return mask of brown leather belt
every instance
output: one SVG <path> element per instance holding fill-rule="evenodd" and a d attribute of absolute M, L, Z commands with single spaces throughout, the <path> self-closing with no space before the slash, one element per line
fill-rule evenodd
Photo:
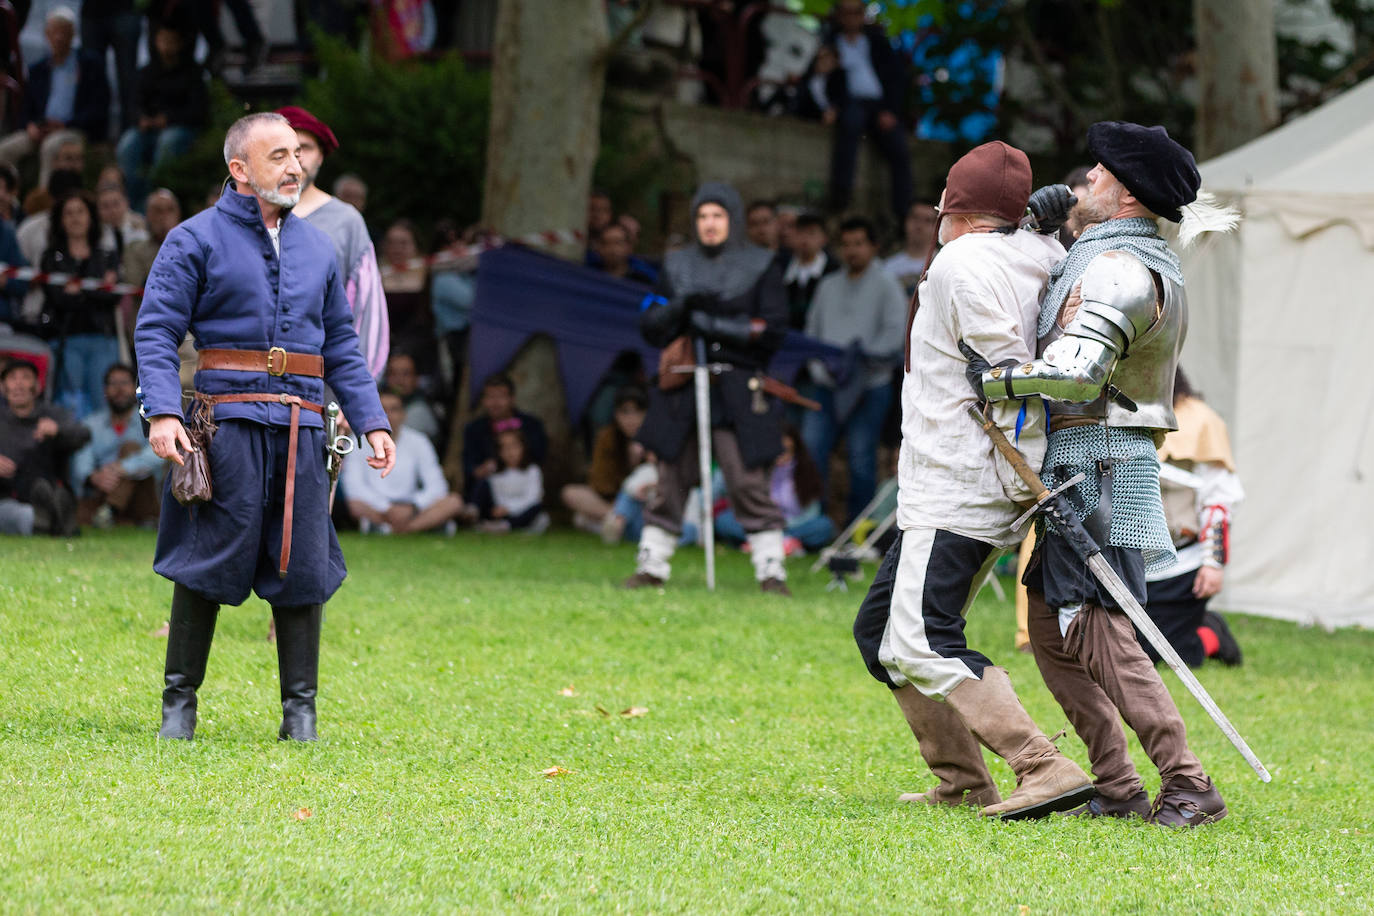
<path fill-rule="evenodd" d="M 256 372 L 265 372 L 271 376 L 296 375 L 323 378 L 324 361 L 321 355 L 289 352 L 280 347 L 273 347 L 266 351 L 219 349 L 208 348 L 199 351 L 199 369 L 205 369 Z"/>
<path fill-rule="evenodd" d="M 293 512 L 300 411 L 304 409 L 323 415 L 323 406 L 306 401 L 297 396 L 283 393 L 240 393 L 208 395 L 198 393 L 197 397 L 211 407 L 217 404 L 259 402 L 280 403 L 291 407 L 284 502 L 281 551 L 279 565 L 279 575 L 284 578 L 287 573 L 291 550 L 293 522 Z M 244 354 L 265 356 L 269 353 L 279 352 L 286 355 L 280 359 L 280 366 L 292 366 L 291 360 L 298 358 L 305 361 L 316 360 L 322 368 L 322 357 L 303 354 L 289 354 L 277 347 L 270 351 L 201 350 L 201 368 L 239 368 L 221 363 L 207 367 L 204 358 L 206 353 L 233 354 L 235 359 Z M 310 375 L 310 371 L 290 369 L 291 374 Z M 243 371 L 267 371 L 259 364 Z M 275 375 L 287 374 L 283 372 L 271 372 Z"/>

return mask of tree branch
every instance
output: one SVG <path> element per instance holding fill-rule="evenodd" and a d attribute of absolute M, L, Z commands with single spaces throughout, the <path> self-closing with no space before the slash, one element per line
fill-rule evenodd
<path fill-rule="evenodd" d="M 1091 121 L 1086 111 L 1072 96 L 1064 82 L 1054 72 L 1043 52 L 1026 18 L 1024 5 L 1014 11 L 1011 18 L 1015 26 L 1018 37 L 1029 53 L 1034 67 L 1044 86 L 1069 112 L 1080 127 L 1086 126 Z"/>

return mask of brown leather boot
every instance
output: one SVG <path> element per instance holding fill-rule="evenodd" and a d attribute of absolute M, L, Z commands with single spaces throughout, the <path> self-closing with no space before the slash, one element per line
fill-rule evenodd
<path fill-rule="evenodd" d="M 915 687 L 909 684 L 891 691 L 918 743 L 919 752 L 939 782 L 937 786 L 923 793 L 905 793 L 899 796 L 898 802 L 934 805 L 982 807 L 1000 802 L 1001 797 L 984 761 L 981 747 L 955 711 L 948 705 L 921 694 Z"/>
<path fill-rule="evenodd" d="M 665 584 L 665 580 L 659 578 L 648 573 L 641 572 L 637 572 L 622 583 L 622 589 L 660 588 Z"/>
<path fill-rule="evenodd" d="M 1224 801 L 1213 783 L 1208 778 L 1206 790 L 1195 790 L 1190 782 L 1165 779 L 1146 818 L 1147 822 L 1157 825 L 1175 827 L 1195 827 L 1215 822 L 1224 818 L 1228 812 Z"/>
<path fill-rule="evenodd" d="M 981 679 L 968 678 L 949 693 L 948 701 L 973 734 L 986 746 L 1004 759 L 1016 775 L 1018 788 L 1006 800 L 982 809 L 982 814 L 1009 820 L 1044 817 L 1054 812 L 1072 809 L 1087 802 L 1096 792 L 1086 772 L 1062 755 L 1036 726 L 1019 702 L 1004 668 L 987 667 Z"/>
<path fill-rule="evenodd" d="M 1149 815 L 1151 808 L 1149 795 L 1142 789 L 1127 799 L 1119 800 L 1109 798 L 1099 793 L 1085 805 L 1067 812 L 1065 816 L 1076 817 L 1112 817 L 1126 819 L 1134 817 L 1145 818 Z"/>

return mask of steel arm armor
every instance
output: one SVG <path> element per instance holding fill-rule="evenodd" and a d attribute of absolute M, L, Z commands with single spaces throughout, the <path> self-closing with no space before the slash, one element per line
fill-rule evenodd
<path fill-rule="evenodd" d="M 983 375 L 983 392 L 992 401 L 1036 395 L 1052 400 L 1073 403 L 1089 403 L 1101 397 L 1119 361 L 1125 357 L 1131 345 L 1157 318 L 1157 292 L 1149 271 L 1134 257 L 1114 257 L 1114 252 L 1098 256 L 1084 272 L 1079 287 L 1082 304 L 1061 337 L 1048 345 L 1039 359 L 1008 369 L 993 368 Z"/>

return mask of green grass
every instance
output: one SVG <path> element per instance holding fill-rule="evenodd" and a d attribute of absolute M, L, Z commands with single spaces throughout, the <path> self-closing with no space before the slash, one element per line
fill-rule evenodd
<path fill-rule="evenodd" d="M 1243 669 L 1206 668 L 1201 677 L 1275 775 L 1264 786 L 1168 673 L 1198 752 L 1228 800 L 1231 817 L 1207 829 L 1173 832 L 1122 822 L 988 823 L 969 813 L 895 805 L 896 793 L 932 784 L 894 704 L 863 669 L 848 631 L 863 590 L 835 594 L 794 562 L 792 602 L 757 594 L 745 558 L 722 555 L 717 593 L 703 590 L 700 551 L 683 551 L 665 594 L 619 592 L 614 584 L 631 571 L 632 551 L 573 536 L 343 539 L 352 575 L 326 611 L 318 746 L 279 745 L 275 654 L 264 640 L 268 608 L 256 599 L 221 614 L 195 743 L 156 741 L 164 641 L 148 635 L 164 618 L 171 585 L 151 572 L 152 535 L 119 531 L 67 541 L 3 539 L 0 553 L 0 911 L 63 911 L 825 913 L 1342 913 L 1371 911 L 1374 687 L 1369 678 L 1374 633 L 1321 631 L 1247 617 L 1232 621 L 1247 656 Z M 971 615 L 970 640 L 1007 666 L 1030 712 L 1048 732 L 1065 724 L 1027 656 L 1011 651 L 1012 611 L 985 595 Z M 1060 746 L 1082 763 L 1085 748 L 1071 735 Z M 1151 791 L 1159 780 L 1133 745 Z M 999 760 L 993 770 L 1005 789 L 1012 777 Z M 540 771 L 557 765 L 571 773 L 549 780 Z M 618 715 L 633 705 L 649 709 L 641 718 Z"/>

